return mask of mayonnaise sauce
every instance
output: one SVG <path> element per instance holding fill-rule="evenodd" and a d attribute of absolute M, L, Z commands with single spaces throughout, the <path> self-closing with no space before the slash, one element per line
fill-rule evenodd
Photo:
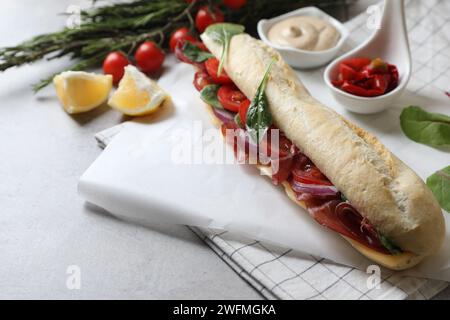
<path fill-rule="evenodd" d="M 275 44 L 282 46 L 291 47 L 304 50 L 315 51 L 322 51 L 335 47 L 340 38 L 340 33 L 332 24 L 320 18 L 308 16 L 298 16 L 285 19 L 276 23 L 269 29 L 268 36 L 269 40 Z"/>

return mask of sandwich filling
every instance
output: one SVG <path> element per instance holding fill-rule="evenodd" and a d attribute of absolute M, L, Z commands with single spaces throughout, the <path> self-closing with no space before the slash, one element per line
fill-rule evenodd
<path fill-rule="evenodd" d="M 254 163 L 252 156 L 256 151 L 258 164 L 271 167 L 273 185 L 278 185 L 287 183 L 295 195 L 296 199 L 305 205 L 309 213 L 319 224 L 360 243 L 372 249 L 385 254 L 396 254 L 401 253 L 400 249 L 385 237 L 365 218 L 351 205 L 345 197 L 317 167 L 309 158 L 305 155 L 281 132 L 274 126 L 267 132 L 267 136 L 259 146 L 254 145 L 245 128 L 239 126 L 231 116 L 229 120 L 224 119 L 223 114 L 217 118 L 221 124 L 221 130 L 227 143 L 233 146 L 236 155 L 240 160 L 244 154 L 246 163 Z M 279 136 L 278 148 L 275 150 L 271 149 L 271 136 L 275 134 Z"/>
<path fill-rule="evenodd" d="M 385 254 L 399 254 L 403 251 L 381 233 L 349 203 L 347 199 L 306 155 L 285 136 L 273 123 L 257 144 L 247 125 L 246 119 L 251 101 L 242 93 L 228 76 L 225 70 L 220 70 L 219 66 L 220 62 L 208 52 L 203 43 L 180 41 L 177 45 L 175 52 L 178 58 L 184 62 L 194 65 L 197 69 L 193 84 L 201 93 L 202 98 L 212 110 L 216 119 L 220 124 L 222 133 L 227 143 L 232 146 L 236 156 L 247 163 L 252 163 L 269 167 L 272 174 L 272 182 L 276 185 L 282 184 L 294 193 L 296 200 L 303 203 L 309 213 L 319 224 L 378 252 Z M 275 139 L 277 143 L 271 143 Z"/>

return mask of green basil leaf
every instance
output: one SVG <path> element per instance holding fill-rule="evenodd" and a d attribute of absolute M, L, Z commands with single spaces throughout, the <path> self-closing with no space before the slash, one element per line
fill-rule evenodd
<path fill-rule="evenodd" d="M 227 53 L 228 55 L 229 45 L 232 37 L 236 35 L 244 32 L 245 28 L 243 25 L 236 24 L 230 23 L 216 23 L 218 24 L 213 24 L 206 28 L 205 33 L 216 42 L 220 43 L 222 46 L 222 52 L 220 61 L 217 74 L 220 76 Z"/>
<path fill-rule="evenodd" d="M 442 114 L 425 112 L 422 108 L 416 106 L 409 106 L 403 110 L 400 116 L 400 121 L 401 127 L 406 136 L 414 141 L 432 146 L 437 146 L 450 145 L 450 117 Z"/>
<path fill-rule="evenodd" d="M 255 143 L 259 143 L 262 139 L 272 123 L 272 117 L 270 112 L 268 109 L 268 104 L 267 99 L 264 92 L 259 93 L 261 94 L 256 95 L 251 104 L 248 110 L 247 115 L 247 130 L 250 136 Z"/>
<path fill-rule="evenodd" d="M 198 62 L 200 63 L 214 56 L 211 53 L 203 51 L 197 46 L 188 41 L 186 41 L 182 48 L 183 54 L 190 60 L 194 62 Z"/>
<path fill-rule="evenodd" d="M 231 23 L 218 23 L 210 25 L 206 28 L 205 33 L 215 41 L 224 44 L 224 42 L 227 36 L 231 37 L 235 35 L 243 33 L 245 31 L 245 27 L 242 25 Z"/>
<path fill-rule="evenodd" d="M 250 136 L 254 142 L 259 144 L 265 133 L 272 123 L 272 116 L 270 112 L 266 95 L 265 90 L 269 76 L 270 70 L 275 60 L 273 59 L 270 63 L 266 70 L 263 78 L 248 109 L 246 122 L 247 130 Z"/>
<path fill-rule="evenodd" d="M 208 85 L 203 88 L 200 93 L 201 95 L 201 99 L 206 103 L 216 108 L 220 109 L 224 109 L 222 105 L 219 101 L 217 97 L 217 93 L 220 87 L 220 85 L 216 85 L 212 84 L 214 85 Z"/>
<path fill-rule="evenodd" d="M 378 236 L 382 245 L 387 249 L 388 249 L 391 254 L 398 254 L 402 253 L 402 250 L 396 245 L 382 234 L 383 233 L 378 232 Z"/>
<path fill-rule="evenodd" d="M 450 166 L 438 171 L 429 177 L 427 179 L 426 183 L 431 190 L 441 206 L 446 211 L 450 212 Z"/>

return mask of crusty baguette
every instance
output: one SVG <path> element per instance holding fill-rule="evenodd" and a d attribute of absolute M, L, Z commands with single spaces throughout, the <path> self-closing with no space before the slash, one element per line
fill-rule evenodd
<path fill-rule="evenodd" d="M 230 46 L 229 52 L 225 60 L 224 68 L 237 86 L 249 97 L 253 97 L 267 66 L 273 57 L 277 57 L 277 61 L 272 68 L 266 90 L 270 110 L 275 123 L 300 150 L 312 160 L 315 164 L 349 200 L 352 205 L 380 231 L 403 250 L 416 256 L 405 267 L 411 266 L 439 249 L 444 239 L 445 225 L 441 209 L 435 198 L 423 182 L 415 173 L 388 150 L 373 136 L 342 117 L 313 98 L 299 80 L 294 72 L 283 60 L 277 51 L 246 34 L 233 36 Z M 216 57 L 220 57 L 222 50 L 221 45 L 209 38 L 205 33 L 200 36 L 208 48 Z M 367 256 L 358 246 L 352 241 L 353 246 Z"/>
<path fill-rule="evenodd" d="M 421 255 L 417 255 L 409 252 L 403 252 L 403 253 L 394 255 L 384 254 L 367 247 L 356 241 L 340 234 L 347 241 L 358 251 L 365 256 L 378 264 L 393 270 L 403 270 L 414 266 L 423 260 L 425 256 Z M 297 200 L 294 192 L 288 182 L 283 182 L 282 184 L 289 199 L 301 207 L 306 210 L 306 206 L 304 202 Z M 219 128 L 222 123 L 221 120 L 216 117 L 213 111 L 213 107 L 206 104 L 206 108 L 211 117 L 212 123 Z M 260 170 L 261 174 L 270 178 L 271 179 L 272 175 L 271 166 L 257 165 L 255 166 Z"/>

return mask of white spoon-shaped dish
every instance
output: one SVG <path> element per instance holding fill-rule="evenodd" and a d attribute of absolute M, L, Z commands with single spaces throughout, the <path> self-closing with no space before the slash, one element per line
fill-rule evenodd
<path fill-rule="evenodd" d="M 329 64 L 324 73 L 324 81 L 331 91 L 336 100 L 349 110 L 356 113 L 369 114 L 380 112 L 392 106 L 393 101 L 399 97 L 405 88 L 410 78 L 412 65 L 406 26 L 403 0 L 385 0 L 383 12 L 380 27 L 368 40 L 356 48 L 340 57 Z M 389 63 L 397 66 L 399 74 L 399 84 L 395 89 L 384 95 L 376 97 L 361 97 L 347 93 L 338 88 L 334 87 L 331 81 L 337 79 L 338 74 L 339 64 L 344 60 L 353 57 L 380 58 Z"/>

